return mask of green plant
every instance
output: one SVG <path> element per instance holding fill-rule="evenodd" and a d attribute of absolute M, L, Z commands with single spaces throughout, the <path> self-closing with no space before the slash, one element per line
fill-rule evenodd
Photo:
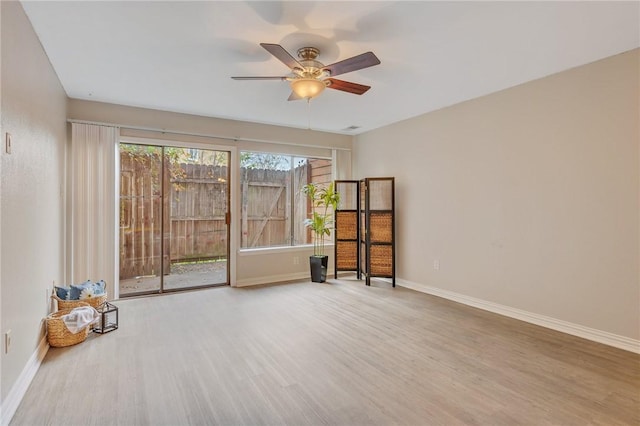
<path fill-rule="evenodd" d="M 317 184 L 313 183 L 306 184 L 301 190 L 309 199 L 311 203 L 311 218 L 305 219 L 304 225 L 311 229 L 315 235 L 314 242 L 314 256 L 324 256 L 324 238 L 330 236 L 333 228 L 333 223 L 332 216 L 338 205 L 340 200 L 340 194 L 335 191 L 335 186 L 333 182 L 325 187 L 321 187 Z"/>

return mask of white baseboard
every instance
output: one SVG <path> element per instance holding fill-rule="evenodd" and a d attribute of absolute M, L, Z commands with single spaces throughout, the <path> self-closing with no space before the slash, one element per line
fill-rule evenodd
<path fill-rule="evenodd" d="M 421 292 L 429 294 L 488 311 L 527 322 L 611 346 L 636 353 L 640 353 L 640 341 L 626 337 L 553 318 L 490 302 L 453 292 L 432 287 L 421 283 L 417 283 L 401 279 L 396 280 L 397 285 Z"/>
<path fill-rule="evenodd" d="M 31 356 L 15 383 L 12 387 L 4 401 L 2 401 L 0 424 L 2 426 L 8 425 L 13 417 L 20 403 L 39 368 L 49 348 L 46 336 L 44 336 L 40 342 L 36 350 Z"/>
<path fill-rule="evenodd" d="M 236 287 L 243 287 L 257 285 L 274 283 L 309 278 L 309 272 L 300 272 L 298 273 L 280 274 L 278 275 L 264 276 L 253 278 L 245 279 L 241 279 L 236 281 Z"/>

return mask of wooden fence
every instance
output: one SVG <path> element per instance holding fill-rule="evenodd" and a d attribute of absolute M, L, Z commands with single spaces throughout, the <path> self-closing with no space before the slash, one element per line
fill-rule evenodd
<path fill-rule="evenodd" d="M 163 174 L 161 154 L 138 156 L 123 152 L 120 159 L 121 175 L 120 204 L 120 277 L 124 279 L 138 276 L 157 275 L 161 272 L 160 262 L 164 261 L 164 274 L 170 273 L 171 263 L 226 258 L 228 242 L 228 230 L 226 216 L 228 201 L 228 170 L 226 166 L 211 166 L 195 164 L 171 164 L 165 160 Z M 326 183 L 331 179 L 331 166 L 329 160 L 312 160 L 309 164 L 296 168 L 293 175 L 287 171 L 241 168 L 241 193 L 242 197 L 241 220 L 241 248 L 291 244 L 292 225 L 295 244 L 311 242 L 309 233 L 302 223 L 302 218 L 307 218 L 309 207 L 299 189 L 310 181 Z M 163 244 L 166 255 L 162 256 Z"/>
<path fill-rule="evenodd" d="M 312 159 L 306 164 L 295 168 L 292 175 L 289 171 L 282 171 L 259 169 L 241 169 L 242 194 L 241 231 L 241 248 L 265 247 L 281 245 L 312 243 L 310 230 L 304 226 L 303 219 L 309 217 L 310 207 L 305 195 L 301 192 L 302 186 L 310 182 L 326 184 L 331 181 L 331 164 L 329 160 Z"/>

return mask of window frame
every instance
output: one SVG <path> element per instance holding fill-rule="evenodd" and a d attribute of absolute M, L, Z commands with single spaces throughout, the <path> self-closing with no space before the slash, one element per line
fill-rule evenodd
<path fill-rule="evenodd" d="M 239 221 L 239 236 L 238 253 L 242 256 L 247 256 L 263 254 L 267 252 L 275 253 L 280 252 L 305 251 L 313 247 L 313 242 L 301 244 L 295 244 L 295 228 L 296 224 L 294 220 L 296 206 L 294 202 L 295 198 L 295 187 L 293 178 L 295 171 L 294 162 L 296 158 L 303 158 L 307 160 L 321 160 L 329 162 L 331 170 L 329 183 L 335 180 L 335 165 L 333 156 L 307 155 L 302 154 L 244 149 L 240 148 L 238 151 L 238 191 L 240 204 L 243 196 L 242 189 L 243 182 L 242 173 L 242 156 L 246 153 L 288 157 L 290 166 L 289 172 L 290 186 L 290 196 L 292 201 L 288 212 L 292 219 L 289 227 L 288 244 L 257 247 L 242 247 L 242 214 L 240 214 Z M 333 247 L 334 243 L 333 239 L 325 242 L 325 247 Z"/>

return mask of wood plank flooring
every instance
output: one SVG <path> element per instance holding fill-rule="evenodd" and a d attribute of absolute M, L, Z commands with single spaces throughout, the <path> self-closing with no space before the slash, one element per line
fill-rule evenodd
<path fill-rule="evenodd" d="M 410 290 L 373 280 L 371 288 L 356 280 L 333 280 L 324 284 L 306 282 L 239 289 L 224 287 L 184 293 L 119 301 L 120 329 L 106 335 L 92 335 L 81 345 L 59 349 L 51 348 L 13 419 L 12 425 L 446 425 L 468 424 L 489 425 L 640 425 L 640 355 L 627 352 Z"/>

